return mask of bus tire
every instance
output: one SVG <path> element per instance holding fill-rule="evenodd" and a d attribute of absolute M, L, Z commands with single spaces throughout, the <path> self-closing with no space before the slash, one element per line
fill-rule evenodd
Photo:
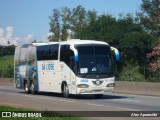
<path fill-rule="evenodd" d="M 26 80 L 24 83 L 24 87 L 25 93 L 29 94 L 30 92 L 30 91 L 28 87 L 28 82 Z"/>
<path fill-rule="evenodd" d="M 103 97 L 103 94 L 96 94 L 93 96 L 97 99 L 99 99 Z"/>
<path fill-rule="evenodd" d="M 31 80 L 30 87 L 31 94 L 35 94 L 36 93 L 35 88 L 34 82 L 32 81 Z"/>
<path fill-rule="evenodd" d="M 65 98 L 68 98 L 69 96 L 69 89 L 67 85 L 68 84 L 63 83 L 62 93 Z"/>

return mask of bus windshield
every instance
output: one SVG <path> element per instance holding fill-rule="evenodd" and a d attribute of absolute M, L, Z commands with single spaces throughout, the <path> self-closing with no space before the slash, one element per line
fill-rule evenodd
<path fill-rule="evenodd" d="M 78 52 L 79 59 L 78 66 L 78 71 L 77 69 L 78 74 L 104 74 L 106 75 L 113 74 L 113 67 L 111 54 L 110 47 L 106 45 L 85 45 L 85 46 L 80 45 L 76 47 Z"/>

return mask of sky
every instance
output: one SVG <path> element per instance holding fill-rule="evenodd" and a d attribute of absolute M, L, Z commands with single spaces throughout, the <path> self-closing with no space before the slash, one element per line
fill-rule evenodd
<path fill-rule="evenodd" d="M 140 11 L 140 5 L 142 4 L 142 0 L 0 0 L 0 45 L 7 45 L 7 44 L 9 40 L 10 44 L 15 44 L 15 45 L 28 43 L 36 39 L 38 41 L 47 41 L 47 38 L 50 33 L 49 32 L 50 27 L 49 24 L 50 21 L 49 18 L 52 14 L 53 9 L 64 7 L 73 8 L 78 7 L 76 6 L 81 5 L 87 10 L 91 10 L 95 9 L 95 11 L 97 11 L 99 15 L 104 14 L 102 13 L 110 14 L 114 17 L 117 17 L 119 13 L 121 13 L 125 14 L 130 13 L 134 14 L 138 11 Z"/>

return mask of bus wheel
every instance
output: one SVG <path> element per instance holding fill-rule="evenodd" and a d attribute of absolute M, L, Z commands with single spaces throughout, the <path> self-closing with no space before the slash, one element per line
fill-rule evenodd
<path fill-rule="evenodd" d="M 35 94 L 35 86 L 33 82 L 33 80 L 30 85 L 30 88 L 31 94 Z"/>
<path fill-rule="evenodd" d="M 24 83 L 24 87 L 25 93 L 28 93 L 26 94 L 30 93 L 28 86 L 28 82 L 27 81 Z"/>
<path fill-rule="evenodd" d="M 103 97 L 103 94 L 96 94 L 93 96 L 97 99 L 99 99 Z"/>
<path fill-rule="evenodd" d="M 69 96 L 69 88 L 68 87 L 64 82 L 63 85 L 62 93 L 65 98 L 68 98 Z"/>

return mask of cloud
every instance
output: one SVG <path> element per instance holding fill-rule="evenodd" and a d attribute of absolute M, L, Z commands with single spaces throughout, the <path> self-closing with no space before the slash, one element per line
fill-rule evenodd
<path fill-rule="evenodd" d="M 4 36 L 4 31 L 1 27 L 0 30 L 0 45 L 4 45 L 8 44 L 8 41 L 5 35 Z"/>
<path fill-rule="evenodd" d="M 6 37 L 7 39 L 11 39 L 11 38 L 13 34 L 13 27 L 10 27 L 10 26 L 6 28 Z"/>
<path fill-rule="evenodd" d="M 23 37 L 15 37 L 13 36 L 14 28 L 10 26 L 8 26 L 8 27 L 4 29 L 2 28 L 0 28 L 0 45 L 6 46 L 10 45 L 8 44 L 9 42 L 11 46 L 12 45 L 14 44 L 15 45 L 20 45 L 27 44 L 31 43 L 34 39 L 35 38 L 33 34 L 30 34 Z"/>
<path fill-rule="evenodd" d="M 50 32 L 41 36 L 40 39 L 37 39 L 36 38 L 33 34 L 29 34 L 22 37 L 17 37 L 13 36 L 14 30 L 14 28 L 10 26 L 6 27 L 5 29 L 1 28 L 0 29 L 0 45 L 6 46 L 11 45 L 17 45 L 15 46 L 20 45 L 29 44 L 33 41 L 36 39 L 37 40 L 37 42 L 48 42 L 48 37 L 54 33 L 50 33 Z M 8 44 L 9 43 L 11 44 Z"/>
<path fill-rule="evenodd" d="M 48 37 L 54 34 L 51 32 L 46 33 L 48 34 L 42 35 L 41 40 L 37 41 L 40 42 L 48 42 Z"/>
<path fill-rule="evenodd" d="M 30 35 L 27 35 L 23 37 L 15 37 L 12 39 L 12 43 L 15 45 L 22 45 L 32 43 L 30 42 L 34 41 L 34 35 L 32 34 L 28 34 Z"/>

